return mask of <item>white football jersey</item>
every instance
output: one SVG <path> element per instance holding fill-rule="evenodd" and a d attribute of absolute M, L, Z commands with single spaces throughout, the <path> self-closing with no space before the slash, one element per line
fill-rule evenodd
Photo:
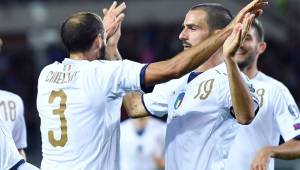
<path fill-rule="evenodd" d="M 225 62 L 219 65 L 201 74 L 188 83 L 188 76 L 185 76 L 180 79 L 174 80 L 162 85 L 156 87 L 152 93 L 143 95 L 143 101 L 145 106 L 150 113 L 159 116 L 163 115 L 163 113 L 168 113 L 165 153 L 166 170 L 183 170 L 181 169 L 194 170 L 202 169 L 209 170 L 217 170 L 227 157 L 230 143 L 226 137 L 230 137 L 235 135 L 237 124 L 231 113 L 232 106 L 229 85 Z M 251 92 L 254 92 L 253 87 L 248 84 Z M 254 101 L 258 101 L 253 93 L 252 93 Z"/>
<path fill-rule="evenodd" d="M 27 140 L 26 127 L 24 117 L 24 108 L 22 100 L 19 96 L 13 93 L 6 91 L 0 90 L 0 118 L 5 124 L 12 133 L 12 136 L 14 140 L 15 144 L 18 149 L 22 149 L 27 147 Z"/>
<path fill-rule="evenodd" d="M 154 159 L 156 157 L 164 159 L 164 144 L 166 128 L 166 124 L 164 122 L 157 120 L 153 118 L 149 118 L 146 126 L 143 132 L 138 133 L 136 128 L 134 127 L 133 120 L 129 119 L 121 123 L 121 127 L 120 150 L 120 162 L 121 170 L 156 170 L 158 169 Z"/>
<path fill-rule="evenodd" d="M 6 127 L 5 126 L 4 122 L 0 119 L 0 169 L 3 170 L 7 170 L 11 168 L 15 165 L 21 160 L 23 159 L 22 157 L 19 153 L 14 143 L 10 130 Z"/>
<path fill-rule="evenodd" d="M 56 62 L 45 67 L 41 73 L 38 82 L 38 87 L 37 106 L 41 122 L 41 128 L 43 158 L 41 168 L 46 170 L 71 169 L 119 170 L 119 148 L 120 126 L 120 111 L 122 100 L 122 96 L 131 91 L 139 91 L 141 88 L 141 80 L 143 80 L 143 72 L 145 65 L 126 60 L 122 61 L 102 61 L 96 60 L 90 62 L 86 60 L 74 60 L 66 58 L 62 63 Z"/>
<path fill-rule="evenodd" d="M 260 108 L 258 113 L 252 123 L 246 126 L 241 126 L 239 129 L 230 151 L 228 160 L 226 163 L 226 170 L 238 169 L 243 170 L 250 170 L 252 161 L 253 161 L 258 151 L 265 146 L 278 146 L 280 134 L 282 135 L 285 141 L 292 139 L 300 134 L 300 116 L 298 108 L 292 96 L 287 88 L 280 82 L 260 72 L 252 79 L 252 81 L 256 88 L 256 92 L 260 101 Z M 268 170 L 274 170 L 274 160 L 271 159 Z"/>

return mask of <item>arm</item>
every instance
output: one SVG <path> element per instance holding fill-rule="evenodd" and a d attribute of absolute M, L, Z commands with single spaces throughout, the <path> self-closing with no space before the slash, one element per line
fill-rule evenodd
<path fill-rule="evenodd" d="M 255 116 L 255 108 L 253 100 L 248 88 L 242 77 L 239 69 L 233 58 L 241 43 L 249 29 L 254 18 L 254 15 L 247 14 L 243 23 L 243 30 L 240 26 L 236 26 L 231 36 L 225 41 L 223 48 L 223 52 L 227 69 L 229 84 L 232 103 L 235 116 L 237 121 L 242 124 L 249 124 Z"/>
<path fill-rule="evenodd" d="M 267 169 L 267 167 L 269 163 L 270 158 L 276 158 L 280 159 L 289 160 L 300 158 L 300 140 L 298 139 L 292 139 L 278 146 L 267 146 L 261 149 L 257 154 L 251 165 L 251 169 L 254 170 L 263 169 Z"/>
<path fill-rule="evenodd" d="M 232 27 L 227 27 L 215 34 L 214 34 L 201 43 L 196 45 L 193 47 L 178 54 L 174 57 L 168 60 L 163 61 L 150 64 L 146 70 L 145 79 L 144 81 L 147 86 L 151 86 L 156 84 L 165 82 L 171 79 L 178 78 L 187 73 L 195 69 L 206 61 L 215 51 L 221 47 L 225 40 L 230 34 L 232 30 Z"/>
<path fill-rule="evenodd" d="M 149 114 L 146 110 L 143 104 L 142 103 L 141 94 L 139 93 L 129 93 L 123 97 L 123 104 L 127 112 L 129 117 L 134 118 L 138 118 L 142 117 L 149 116 Z"/>

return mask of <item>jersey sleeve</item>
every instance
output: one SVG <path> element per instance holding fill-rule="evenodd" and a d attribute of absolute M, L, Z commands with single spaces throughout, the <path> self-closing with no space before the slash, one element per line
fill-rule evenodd
<path fill-rule="evenodd" d="M 18 108 L 16 111 L 17 111 L 16 115 L 17 115 L 12 133 L 13 138 L 17 148 L 20 149 L 26 148 L 27 146 L 27 141 L 26 126 L 24 118 L 24 108 L 23 103 L 21 99 L 21 98 L 18 99 L 20 100 L 16 103 Z"/>
<path fill-rule="evenodd" d="M 218 81 L 219 91 L 219 102 L 223 104 L 221 105 L 225 108 L 230 110 L 231 112 L 235 110 L 233 110 L 232 100 L 230 92 L 229 82 L 228 81 L 228 77 L 226 76 L 227 77 L 222 76 L 224 77 Z M 252 80 L 249 80 L 247 76 L 242 73 L 241 72 L 242 77 L 248 88 L 251 96 L 254 103 L 254 109 L 256 112 L 257 114 L 259 107 L 259 103 L 257 95 L 255 91 L 256 91 L 251 81 Z M 232 114 L 233 116 L 235 115 L 233 114 Z"/>
<path fill-rule="evenodd" d="M 295 102 L 292 96 L 287 88 L 281 88 L 279 92 L 278 90 L 272 94 L 274 94 L 274 95 L 272 99 L 270 99 L 274 101 L 274 110 L 275 118 L 276 120 L 282 136 L 283 136 L 284 140 L 287 141 L 295 137 L 300 135 L 300 115 L 298 107 Z"/>
<path fill-rule="evenodd" d="M 148 112 L 150 114 L 156 116 L 161 117 L 167 114 L 168 112 L 168 101 L 170 96 L 172 92 L 171 89 L 173 88 L 169 87 L 169 83 L 162 83 L 164 84 L 159 84 L 155 86 L 153 92 L 151 93 L 143 94 L 142 97 L 142 102 L 145 108 Z"/>
<path fill-rule="evenodd" d="M 136 91 L 143 92 L 141 93 L 147 92 L 151 92 L 152 90 L 151 88 L 147 88 L 144 82 L 145 72 L 148 65 L 142 64 L 127 60 L 122 60 L 124 61 L 105 61 L 104 68 L 100 68 L 97 70 L 97 74 L 101 74 L 102 75 L 100 79 L 98 80 L 100 85 L 103 86 L 103 84 L 108 88 L 107 92 L 108 92 L 107 96 L 111 98 L 114 98 L 121 97 L 127 93 L 129 92 Z"/>

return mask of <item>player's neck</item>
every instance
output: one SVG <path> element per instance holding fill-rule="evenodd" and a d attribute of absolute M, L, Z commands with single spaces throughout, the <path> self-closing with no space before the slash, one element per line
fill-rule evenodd
<path fill-rule="evenodd" d="M 69 58 L 75 60 L 86 60 L 90 61 L 94 60 L 95 56 L 94 58 L 93 55 L 88 52 L 84 53 L 80 52 L 76 52 L 74 53 L 70 53 L 70 54 Z"/>
<path fill-rule="evenodd" d="M 243 69 L 242 70 L 243 73 L 245 74 L 251 79 L 255 77 L 257 75 L 258 71 L 256 62 L 252 64 L 247 67 L 246 67 Z"/>
<path fill-rule="evenodd" d="M 207 71 L 207 70 L 212 68 L 222 63 L 223 62 L 223 58 L 220 52 L 217 52 L 211 56 L 207 61 L 198 67 L 195 71 L 198 72 L 203 72 Z"/>

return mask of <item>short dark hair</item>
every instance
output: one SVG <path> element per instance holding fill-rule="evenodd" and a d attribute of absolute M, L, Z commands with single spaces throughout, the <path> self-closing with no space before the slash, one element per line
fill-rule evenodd
<path fill-rule="evenodd" d="M 258 40 L 261 42 L 265 41 L 264 40 L 264 29 L 262 24 L 261 21 L 257 20 L 259 19 L 254 19 L 253 23 L 252 24 L 252 28 L 254 28 L 256 32 Z"/>
<path fill-rule="evenodd" d="M 222 5 L 217 3 L 203 3 L 194 6 L 189 10 L 201 10 L 205 11 L 207 16 L 206 19 L 210 30 L 222 29 L 228 25 L 231 21 L 233 18 L 231 12 Z"/>
<path fill-rule="evenodd" d="M 67 49 L 69 53 L 76 52 L 85 52 L 90 49 L 95 39 L 99 34 L 103 37 L 104 32 L 104 28 L 100 17 L 97 15 L 93 13 L 85 12 L 81 12 L 74 14 L 65 20 L 61 27 L 61 36 L 63 43 Z"/>

